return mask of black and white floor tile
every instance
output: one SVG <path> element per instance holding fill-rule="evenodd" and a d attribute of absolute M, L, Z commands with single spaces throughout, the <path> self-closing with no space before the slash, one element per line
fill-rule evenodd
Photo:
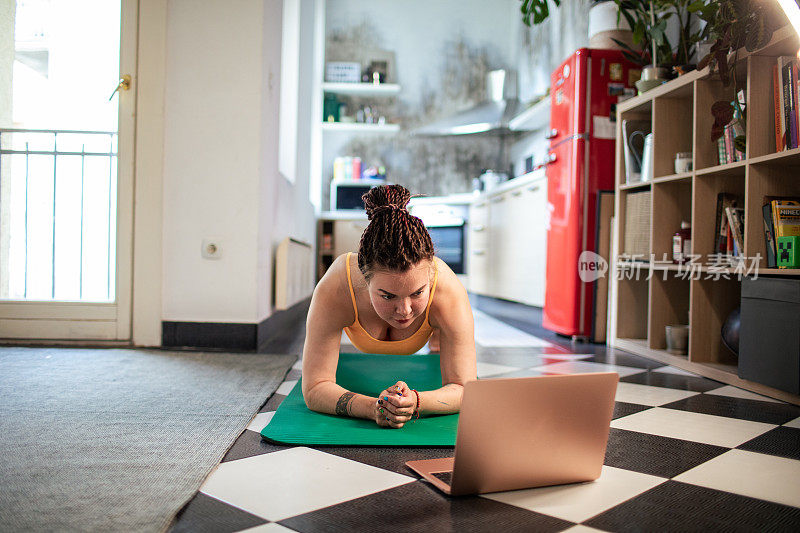
<path fill-rule="evenodd" d="M 274 533 L 289 531 L 571 531 L 800 531 L 800 407 L 745 391 L 615 349 L 597 345 L 575 345 L 541 329 L 540 325 L 511 305 L 491 301 L 475 314 L 479 378 L 486 378 L 614 371 L 621 375 L 602 476 L 595 482 L 456 498 L 443 495 L 404 466 L 407 460 L 452 456 L 452 448 L 332 447 L 311 448 L 274 445 L 261 439 L 260 431 L 301 376 L 301 362 L 297 363 L 276 393 L 270 398 L 173 524 L 172 531 L 240 531 Z M 342 351 L 355 351 L 343 336 Z"/>

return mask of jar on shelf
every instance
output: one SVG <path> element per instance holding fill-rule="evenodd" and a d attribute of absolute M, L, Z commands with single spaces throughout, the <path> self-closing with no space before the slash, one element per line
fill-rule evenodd
<path fill-rule="evenodd" d="M 676 174 L 692 171 L 692 152 L 679 152 L 675 154 L 674 170 Z"/>

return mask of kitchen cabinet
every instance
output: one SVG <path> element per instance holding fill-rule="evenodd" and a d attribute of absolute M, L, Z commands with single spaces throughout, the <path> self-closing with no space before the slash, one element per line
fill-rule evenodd
<path fill-rule="evenodd" d="M 469 282 L 469 291 L 479 294 L 488 294 L 488 290 L 489 268 L 488 270 L 489 250 L 489 204 L 487 198 L 472 203 L 470 207 L 467 239 L 468 259 L 467 269 Z"/>
<path fill-rule="evenodd" d="M 469 290 L 474 293 L 510 300 L 541 307 L 544 303 L 546 243 L 546 180 L 543 173 L 535 173 L 506 183 L 494 191 L 480 196 L 471 206 L 468 237 L 469 277 Z"/>
<path fill-rule="evenodd" d="M 357 252 L 361 237 L 369 222 L 365 215 L 352 215 L 347 217 L 335 212 L 327 212 L 330 214 L 321 216 L 318 222 L 317 280 L 321 279 L 327 269 L 337 257 L 346 252 Z"/>

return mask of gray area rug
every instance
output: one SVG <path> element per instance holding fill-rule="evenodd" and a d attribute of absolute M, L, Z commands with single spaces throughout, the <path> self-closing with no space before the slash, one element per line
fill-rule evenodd
<path fill-rule="evenodd" d="M 0 348 L 0 531 L 164 531 L 176 513 L 189 500 L 268 397 L 275 391 L 296 359 L 294 355 L 180 352 L 122 349 Z"/>

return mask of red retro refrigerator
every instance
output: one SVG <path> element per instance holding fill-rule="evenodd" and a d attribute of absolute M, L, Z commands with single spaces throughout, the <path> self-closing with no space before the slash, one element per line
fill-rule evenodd
<path fill-rule="evenodd" d="M 579 49 L 551 75 L 551 115 L 550 146 L 547 166 L 549 223 L 547 245 L 546 282 L 543 327 L 567 336 L 592 338 L 594 282 L 582 282 L 579 275 L 579 259 L 584 251 L 596 252 L 596 236 L 598 191 L 614 191 L 615 123 L 611 121 L 612 107 L 639 77 L 638 67 L 627 61 L 618 50 Z"/>

